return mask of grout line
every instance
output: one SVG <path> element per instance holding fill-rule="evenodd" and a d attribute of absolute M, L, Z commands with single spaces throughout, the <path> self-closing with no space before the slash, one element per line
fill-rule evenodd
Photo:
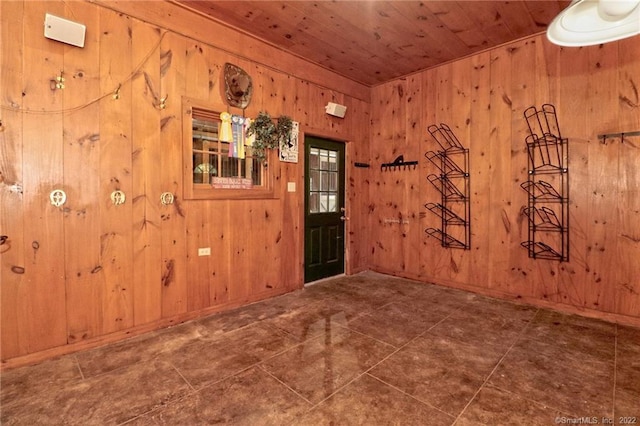
<path fill-rule="evenodd" d="M 80 364 L 79 360 L 76 355 L 75 353 L 73 356 L 72 356 L 75 361 L 76 365 L 81 377 L 81 381 L 87 380 L 86 379 L 83 370 Z"/>
<path fill-rule="evenodd" d="M 532 319 L 520 332 L 514 341 L 498 361 L 492 370 L 487 376 L 481 385 L 470 400 L 467 403 L 457 416 L 454 423 L 458 422 L 462 415 L 477 397 L 480 392 L 485 386 L 509 353 L 510 353 L 515 346 L 519 343 L 521 338 L 533 322 L 533 320 L 540 310 L 538 307 Z"/>
<path fill-rule="evenodd" d="M 133 422 L 148 414 L 151 414 L 155 412 L 160 412 L 166 408 L 175 404 L 177 404 L 186 399 L 195 396 L 201 391 L 194 388 L 191 384 L 182 374 L 176 366 L 171 362 L 167 360 L 166 362 L 173 368 L 184 381 L 191 390 L 187 392 L 183 395 L 177 398 L 165 401 L 161 404 L 141 413 L 139 413 L 133 417 L 123 422 L 118 424 L 118 426 L 122 426 Z"/>
<path fill-rule="evenodd" d="M 418 402 L 444 414 L 454 419 L 452 425 L 455 423 L 456 419 L 452 414 L 448 413 L 437 407 L 433 405 L 428 402 L 424 401 L 409 393 L 408 393 L 402 389 L 397 387 L 392 384 L 388 383 L 385 381 L 367 371 L 361 375 L 367 375 L 372 378 L 382 383 L 403 394 Z"/>
<path fill-rule="evenodd" d="M 525 396 L 511 391 L 502 387 L 491 384 L 491 386 L 502 391 L 503 392 L 532 403 L 543 408 L 547 408 L 558 412 L 559 413 L 568 417 L 579 417 L 574 413 L 570 413 L 558 407 L 549 405 L 545 403 L 531 399 Z"/>
<path fill-rule="evenodd" d="M 379 340 L 371 336 L 338 324 L 341 327 L 346 328 L 351 331 L 389 346 L 395 349 L 376 363 L 371 366 L 337 389 L 331 394 L 316 404 L 313 408 L 318 406 L 360 378 L 365 374 L 381 382 L 386 384 L 417 401 L 442 412 L 440 409 L 420 400 L 409 394 L 381 380 L 377 377 L 371 374 L 370 371 L 397 353 L 411 343 L 425 334 L 428 330 L 420 334 L 409 340 L 402 345 L 397 347 L 391 344 Z M 451 313 L 429 328 L 430 329 L 444 320 L 454 313 L 452 311 Z M 450 414 L 443 412 L 444 413 L 452 417 Z"/>
<path fill-rule="evenodd" d="M 348 325 L 343 325 L 336 323 L 335 325 L 343 329 L 375 341 L 379 343 L 392 348 L 393 350 L 379 361 L 344 384 L 336 389 L 330 394 L 315 404 L 302 396 L 279 379 L 264 369 L 263 364 L 267 361 L 278 356 L 283 353 L 307 343 L 312 340 L 321 338 L 322 334 L 318 333 L 318 334 L 300 342 L 270 357 L 263 360 L 256 364 L 263 370 L 278 380 L 294 392 L 312 405 L 311 409 L 315 408 L 336 394 L 375 367 L 414 340 L 420 336 L 417 336 L 398 347 L 348 327 Z"/>
<path fill-rule="evenodd" d="M 351 380 L 347 382 L 343 385 L 338 388 L 333 392 L 329 395 L 324 398 L 314 405 L 311 409 L 315 409 L 316 408 L 326 401 L 334 396 L 338 393 L 343 389 L 350 385 L 365 374 L 364 372 L 357 375 Z"/>
<path fill-rule="evenodd" d="M 618 324 L 615 324 L 615 329 L 614 352 L 614 362 L 613 381 L 612 410 L 612 414 L 615 424 L 616 414 L 615 410 L 616 404 L 616 399 L 617 377 L 617 367 L 618 363 L 617 359 L 618 351 Z"/>
<path fill-rule="evenodd" d="M 352 329 L 349 325 L 349 324 L 344 325 L 340 324 L 334 324 L 337 326 L 352 333 L 354 333 L 372 340 L 383 345 L 392 347 L 394 350 L 399 348 L 403 346 L 397 346 L 393 344 L 383 341 L 375 337 L 355 329 Z"/>
<path fill-rule="evenodd" d="M 270 372 L 265 369 L 263 365 L 259 364 L 255 367 L 265 373 L 277 381 L 288 389 L 293 393 L 302 399 L 309 404 L 310 404 L 309 410 L 313 409 L 318 404 L 315 404 L 302 395 L 294 389 L 281 380 L 276 376 Z"/>
<path fill-rule="evenodd" d="M 197 391 L 193 385 L 189 382 L 175 365 L 170 360 L 166 360 L 166 361 L 178 374 L 185 382 L 193 392 L 196 392 Z"/>

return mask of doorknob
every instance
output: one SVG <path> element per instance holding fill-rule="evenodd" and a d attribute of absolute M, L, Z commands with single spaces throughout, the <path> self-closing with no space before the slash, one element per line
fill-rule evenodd
<path fill-rule="evenodd" d="M 344 222 L 344 221 L 348 221 L 349 219 L 348 217 L 344 216 L 340 216 L 340 220 Z"/>
<path fill-rule="evenodd" d="M 340 210 L 343 214 L 346 210 L 345 207 L 341 207 Z"/>

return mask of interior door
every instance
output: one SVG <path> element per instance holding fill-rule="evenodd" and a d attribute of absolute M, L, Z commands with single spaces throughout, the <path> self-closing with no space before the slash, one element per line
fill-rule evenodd
<path fill-rule="evenodd" d="M 344 272 L 344 256 L 345 210 L 344 206 L 345 194 L 345 147 L 344 143 L 308 136 L 305 139 L 305 152 L 306 156 L 305 171 L 305 283 L 340 274 Z"/>

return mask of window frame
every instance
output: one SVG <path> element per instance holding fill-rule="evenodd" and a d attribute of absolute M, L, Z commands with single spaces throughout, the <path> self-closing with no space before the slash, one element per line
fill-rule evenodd
<path fill-rule="evenodd" d="M 228 111 L 225 105 L 191 99 L 184 97 L 182 101 L 182 120 L 183 130 L 182 134 L 183 144 L 183 196 L 185 200 L 246 199 L 265 199 L 274 198 L 274 175 L 276 171 L 274 165 L 278 161 L 274 161 L 275 155 L 271 150 L 267 150 L 267 165 L 263 166 L 262 177 L 262 185 L 246 189 L 235 189 L 215 188 L 209 184 L 203 183 L 195 183 L 193 179 L 193 171 L 196 166 L 193 160 L 193 108 L 209 112 L 213 115 Z"/>

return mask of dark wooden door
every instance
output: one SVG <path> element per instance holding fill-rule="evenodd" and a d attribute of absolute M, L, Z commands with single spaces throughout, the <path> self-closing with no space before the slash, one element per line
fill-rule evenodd
<path fill-rule="evenodd" d="M 345 215 L 344 203 L 345 197 L 345 143 L 307 136 L 305 140 L 305 259 L 305 283 L 344 273 L 344 237 L 345 229 L 344 225 Z"/>

